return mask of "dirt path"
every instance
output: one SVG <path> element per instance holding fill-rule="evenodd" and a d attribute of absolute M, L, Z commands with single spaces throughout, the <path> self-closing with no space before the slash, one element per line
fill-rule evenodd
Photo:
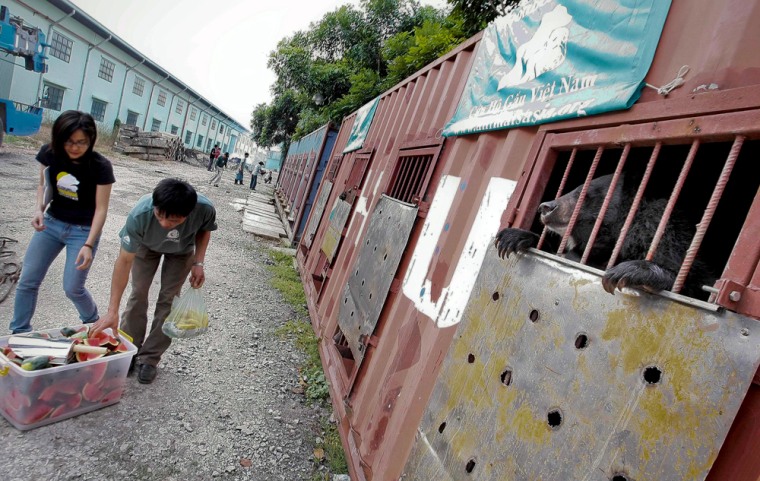
<path fill-rule="evenodd" d="M 5 441 L 0 469 L 4 481 L 81 480 L 314 480 L 312 454 L 316 437 L 320 435 L 319 419 L 330 413 L 306 404 L 303 394 L 296 394 L 297 370 L 304 357 L 289 341 L 279 339 L 273 332 L 294 315 L 292 310 L 268 283 L 269 244 L 243 232 L 240 226 L 241 215 L 230 206 L 233 199 L 247 196 L 247 187 L 233 185 L 233 172 L 225 172 L 221 188 L 210 187 L 205 183 L 210 174 L 204 169 L 171 162 L 149 163 L 123 158 L 112 158 L 116 177 L 109 215 L 88 284 L 102 312 L 106 308 L 112 267 L 119 249 L 117 234 L 133 204 L 163 177 L 181 177 L 190 181 L 216 204 L 220 230 L 213 233 L 206 261 L 206 299 L 211 315 L 211 331 L 199 338 L 174 342 L 159 366 L 158 379 L 151 385 L 141 385 L 131 376 L 120 404 L 23 433 L 0 418 L 0 438 Z M 33 231 L 29 224 L 37 172 L 34 151 L 5 146 L 0 153 L 0 235 L 18 239 L 21 257 Z M 55 262 L 43 284 L 33 326 L 37 329 L 79 324 L 77 313 L 61 289 L 62 257 Z M 7 335 L 13 297 L 0 305 L 0 335 Z"/>

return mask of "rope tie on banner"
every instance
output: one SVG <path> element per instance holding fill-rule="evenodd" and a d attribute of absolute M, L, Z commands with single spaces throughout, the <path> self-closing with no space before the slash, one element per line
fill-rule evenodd
<path fill-rule="evenodd" d="M 645 86 L 656 90 L 658 94 L 666 96 L 673 90 L 678 87 L 684 84 L 684 78 L 690 69 L 689 65 L 683 65 L 679 70 L 676 77 L 671 81 L 664 85 L 660 87 L 655 86 L 645 82 Z"/>

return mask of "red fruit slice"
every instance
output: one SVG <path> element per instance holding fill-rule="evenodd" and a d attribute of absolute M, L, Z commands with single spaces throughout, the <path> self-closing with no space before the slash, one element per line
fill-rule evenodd
<path fill-rule="evenodd" d="M 103 397 L 100 402 L 105 404 L 106 403 L 110 403 L 115 401 L 119 399 L 123 394 L 124 389 L 123 388 L 119 388 L 109 392 L 104 396 Z"/>
<path fill-rule="evenodd" d="M 118 345 L 113 348 L 112 351 L 116 353 L 127 352 L 128 352 L 128 346 L 124 343 L 120 341 L 119 341 Z"/>
<path fill-rule="evenodd" d="M 82 393 L 84 400 L 91 402 L 96 402 L 100 401 L 105 394 L 99 385 L 89 383 L 84 386 Z"/>
<path fill-rule="evenodd" d="M 77 362 L 83 362 L 99 358 L 104 356 L 106 354 L 102 354 L 86 353 L 76 352 L 75 355 Z M 90 338 L 80 341 L 80 342 L 84 344 L 97 347 L 101 347 L 101 339 L 97 338 Z"/>
<path fill-rule="evenodd" d="M 85 369 L 84 374 L 87 378 L 87 384 L 98 384 L 103 380 L 105 375 L 108 368 L 108 362 L 103 361 L 103 362 L 94 363 L 82 369 Z"/>
<path fill-rule="evenodd" d="M 50 418 L 56 418 L 65 414 L 69 412 L 70 412 L 70 408 L 65 404 L 59 406 L 52 411 L 50 415 Z"/>
<path fill-rule="evenodd" d="M 76 384 L 67 380 L 62 380 L 50 385 L 41 392 L 38 398 L 43 401 L 49 402 L 57 398 L 66 398 L 72 395 L 76 394 L 78 395 L 79 388 Z"/>
<path fill-rule="evenodd" d="M 20 417 L 19 421 L 24 424 L 33 424 L 39 422 L 43 420 L 47 417 L 53 412 L 54 408 L 42 402 L 38 402 L 35 406 L 31 407 L 24 412 Z"/>
<path fill-rule="evenodd" d="M 17 389 L 14 389 L 6 396 L 5 401 L 6 405 L 11 409 L 15 411 L 18 411 L 22 409 L 31 407 L 31 400 L 27 396 L 23 394 Z"/>
<path fill-rule="evenodd" d="M 78 393 L 72 395 L 65 403 L 68 408 L 72 410 L 78 408 L 81 404 L 82 399 L 82 395 Z"/>
<path fill-rule="evenodd" d="M 90 345 L 105 346 L 111 346 L 115 347 L 120 343 L 119 339 L 104 332 L 101 332 L 88 338 L 89 343 Z M 97 341 L 97 344 L 92 343 Z"/>

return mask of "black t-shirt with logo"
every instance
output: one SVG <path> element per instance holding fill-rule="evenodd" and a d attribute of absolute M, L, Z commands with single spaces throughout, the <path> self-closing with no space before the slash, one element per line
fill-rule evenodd
<path fill-rule="evenodd" d="M 44 145 L 35 159 L 49 168 L 49 178 L 53 185 L 53 197 L 47 212 L 58 220 L 72 224 L 90 226 L 94 217 L 96 202 L 96 191 L 97 185 L 107 185 L 115 183 L 115 179 L 110 161 L 96 152 L 81 157 L 76 163 L 71 161 L 66 155 L 55 155 L 48 145 Z"/>

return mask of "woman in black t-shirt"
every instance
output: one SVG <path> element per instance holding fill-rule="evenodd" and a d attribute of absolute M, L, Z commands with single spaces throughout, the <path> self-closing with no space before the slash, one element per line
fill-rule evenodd
<path fill-rule="evenodd" d="M 66 111 L 57 118 L 53 126 L 51 143 L 43 146 L 35 159 L 40 162 L 40 178 L 33 217 L 31 223 L 35 230 L 26 253 L 20 280 L 17 286 L 13 318 L 9 327 L 13 333 L 32 331 L 31 321 L 36 307 L 39 288 L 49 267 L 61 251 L 67 249 L 63 280 L 64 291 L 78 311 L 83 323 L 95 322 L 99 317 L 96 304 L 85 287 L 86 279 L 94 258 L 107 213 L 112 185 L 115 181 L 111 162 L 93 150 L 97 135 L 95 122 L 91 114 L 75 111 Z"/>

